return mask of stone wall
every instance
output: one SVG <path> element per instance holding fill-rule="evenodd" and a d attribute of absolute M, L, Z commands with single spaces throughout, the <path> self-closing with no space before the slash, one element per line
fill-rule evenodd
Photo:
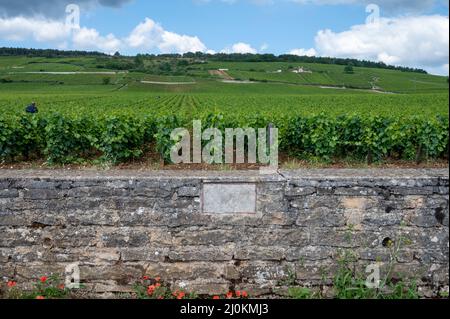
<path fill-rule="evenodd" d="M 383 273 L 391 263 L 393 250 L 399 247 L 391 276 L 404 276 L 417 281 L 424 296 L 435 296 L 440 289 L 448 289 L 449 277 L 449 179 L 447 170 L 325 170 L 281 171 L 278 175 L 261 176 L 254 172 L 152 172 L 114 171 L 97 172 L 45 171 L 0 171 L 0 277 L 24 282 L 52 273 L 63 274 L 66 265 L 79 262 L 82 283 L 95 294 L 130 291 L 133 283 L 144 275 L 159 277 L 176 286 L 202 294 L 219 294 L 234 289 L 245 289 L 253 295 L 283 294 L 287 285 L 322 286 L 330 285 L 337 266 L 337 259 L 346 251 L 356 256 L 356 267 L 363 272 L 368 264 L 379 262 Z M 387 245 L 389 240 L 395 245 Z"/>

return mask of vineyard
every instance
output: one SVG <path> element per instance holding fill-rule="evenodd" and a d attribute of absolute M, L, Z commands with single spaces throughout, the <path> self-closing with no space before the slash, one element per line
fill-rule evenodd
<path fill-rule="evenodd" d="M 170 163 L 169 151 L 174 142 L 169 137 L 174 128 L 192 128 L 192 120 L 202 120 L 203 129 L 214 127 L 223 131 L 227 128 L 263 128 L 271 124 L 279 129 L 280 149 L 282 157 L 325 163 L 347 159 L 362 163 L 382 162 L 391 159 L 419 162 L 425 160 L 448 159 L 448 81 L 445 77 L 413 72 L 362 67 L 355 67 L 352 74 L 345 73 L 342 65 L 288 62 L 240 62 L 198 61 L 194 58 L 147 57 L 147 60 L 122 57 L 73 57 L 49 58 L 18 56 L 13 57 L 0 57 L 0 163 L 16 163 L 37 160 L 53 164 L 84 163 L 126 163 L 132 160 L 141 160 L 151 155 Z M 25 114 L 25 109 L 33 100 L 38 104 L 39 114 Z"/>
<path fill-rule="evenodd" d="M 220 129 L 241 127 L 262 128 L 271 123 L 280 129 L 280 148 L 283 153 L 302 160 L 328 161 L 338 158 L 350 158 L 360 161 L 379 162 L 389 158 L 417 161 L 428 159 L 442 159 L 448 156 L 448 94 L 396 95 L 354 94 L 319 95 L 276 95 L 178 94 L 162 94 L 138 92 L 118 92 L 107 94 L 77 94 L 53 95 L 45 94 L 34 96 L 39 102 L 39 113 L 35 115 L 24 114 L 23 106 L 31 100 L 29 95 L 18 97 L 14 94 L 2 94 L 0 101 L 0 159 L 9 162 L 21 161 L 33 158 L 42 158 L 53 164 L 77 163 L 88 160 L 103 162 L 118 163 L 141 158 L 149 151 L 156 151 L 169 163 L 168 151 L 174 142 L 170 140 L 170 132 L 177 127 L 191 128 L 193 119 L 200 119 L 204 128 L 215 127 Z"/>

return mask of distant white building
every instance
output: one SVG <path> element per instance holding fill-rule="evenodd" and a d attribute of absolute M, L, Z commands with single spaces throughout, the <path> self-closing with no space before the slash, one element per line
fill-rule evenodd
<path fill-rule="evenodd" d="M 303 67 L 299 67 L 298 69 L 295 69 L 291 72 L 298 74 L 305 73 L 312 74 L 313 72 L 309 70 L 304 69 Z"/>
<path fill-rule="evenodd" d="M 225 72 L 229 71 L 229 69 L 217 69 L 220 71 Z"/>

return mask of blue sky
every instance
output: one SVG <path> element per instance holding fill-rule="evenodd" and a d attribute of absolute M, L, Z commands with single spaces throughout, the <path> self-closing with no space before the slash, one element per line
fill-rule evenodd
<path fill-rule="evenodd" d="M 448 74 L 448 0 L 378 0 L 380 15 L 379 26 L 375 29 L 367 25 L 366 20 L 370 13 L 366 13 L 366 6 L 373 1 L 361 0 L 173 0 L 155 1 L 133 0 L 38 0 L 31 2 L 24 0 L 0 0 L 0 46 L 98 50 L 109 53 L 118 50 L 125 54 L 183 52 L 194 50 L 209 52 L 240 52 L 311 55 L 351 57 L 382 61 L 391 64 L 423 67 L 433 73 Z M 63 24 L 66 18 L 65 7 L 69 3 L 79 4 L 81 9 L 80 26 L 77 30 L 65 30 Z"/>
<path fill-rule="evenodd" d="M 120 9 L 97 10 L 87 17 L 82 18 L 86 25 L 98 28 L 104 32 L 112 32 L 123 37 L 147 16 L 161 24 L 165 29 L 182 34 L 196 35 L 211 49 L 218 51 L 237 42 L 246 42 L 259 49 L 264 44 L 269 45 L 268 52 L 280 54 L 287 52 L 294 46 L 313 47 L 315 34 L 319 29 L 330 28 L 338 31 L 343 30 L 355 24 L 363 23 L 366 18 L 365 8 L 361 6 L 323 6 L 319 7 L 312 5 L 301 6 L 295 3 L 283 2 L 276 5 L 255 5 L 248 2 L 229 4 L 218 1 L 206 4 L 196 4 L 192 1 L 180 0 L 168 1 L 137 1 Z M 112 23 L 119 20 L 120 24 Z"/>

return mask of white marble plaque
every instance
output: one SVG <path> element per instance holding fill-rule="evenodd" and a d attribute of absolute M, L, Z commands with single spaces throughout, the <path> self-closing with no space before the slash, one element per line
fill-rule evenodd
<path fill-rule="evenodd" d="M 256 184 L 204 184 L 203 188 L 202 201 L 203 212 L 210 214 L 256 214 Z"/>

